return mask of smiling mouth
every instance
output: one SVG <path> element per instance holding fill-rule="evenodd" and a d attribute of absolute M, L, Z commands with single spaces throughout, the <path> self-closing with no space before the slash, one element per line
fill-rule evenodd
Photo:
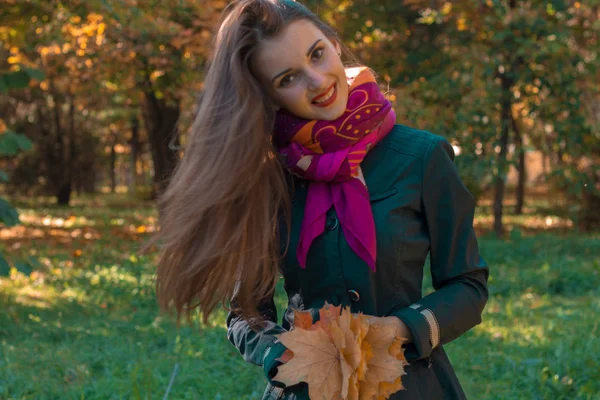
<path fill-rule="evenodd" d="M 317 107 L 326 107 L 332 104 L 336 100 L 337 96 L 337 87 L 335 83 L 330 86 L 330 87 L 326 92 L 318 96 L 313 99 L 312 104 Z"/>

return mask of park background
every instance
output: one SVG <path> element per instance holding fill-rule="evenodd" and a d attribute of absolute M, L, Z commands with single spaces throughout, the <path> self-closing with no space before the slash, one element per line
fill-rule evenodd
<path fill-rule="evenodd" d="M 204 0 L 0 0 L 0 389 L 0 399 L 260 399 L 265 383 L 261 369 L 245 363 L 226 339 L 225 314 L 220 311 L 201 332 L 196 325 L 177 328 L 171 318 L 158 312 L 154 289 L 156 249 L 142 255 L 139 250 L 157 228 L 156 198 L 185 147 L 219 14 L 227 2 Z M 335 27 L 351 50 L 377 73 L 401 123 L 446 136 L 457 152 L 456 163 L 463 179 L 478 201 L 476 223 L 482 255 L 491 267 L 490 296 L 481 324 L 446 347 L 469 399 L 600 399 L 600 146 L 599 1 L 431 0 L 324 0 L 304 3 Z M 276 298 L 280 312 L 287 303 L 280 284 Z M 428 279 L 424 291 L 433 290 Z"/>

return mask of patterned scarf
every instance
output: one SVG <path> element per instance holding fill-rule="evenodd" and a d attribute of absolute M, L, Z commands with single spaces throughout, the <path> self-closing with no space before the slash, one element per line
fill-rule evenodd
<path fill-rule="evenodd" d="M 292 172 L 302 178 L 310 181 L 297 252 L 300 267 L 305 268 L 308 251 L 314 239 L 324 232 L 327 212 L 334 205 L 346 240 L 355 253 L 375 272 L 376 248 L 375 226 L 366 185 L 360 165 L 369 150 L 392 130 L 396 117 L 390 103 L 381 92 L 372 73 L 367 67 L 346 69 L 349 87 L 348 103 L 345 112 L 334 121 L 302 119 L 282 110 L 277 113 L 274 131 L 274 142 Z"/>

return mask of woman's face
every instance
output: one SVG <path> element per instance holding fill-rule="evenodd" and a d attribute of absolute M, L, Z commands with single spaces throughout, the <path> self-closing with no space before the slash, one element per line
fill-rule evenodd
<path fill-rule="evenodd" d="M 348 87 L 344 67 L 338 54 L 339 46 L 331 42 L 320 29 L 308 20 L 298 20 L 290 24 L 275 38 L 263 40 L 260 45 L 254 61 L 254 67 L 262 84 L 266 86 L 270 95 L 278 106 L 301 118 L 323 120 L 333 120 L 342 115 L 346 108 L 348 97 Z"/>

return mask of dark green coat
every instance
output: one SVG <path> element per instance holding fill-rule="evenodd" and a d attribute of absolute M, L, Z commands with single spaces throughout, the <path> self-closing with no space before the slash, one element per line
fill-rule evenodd
<path fill-rule="evenodd" d="M 248 362 L 263 366 L 268 380 L 278 364 L 275 360 L 286 349 L 273 335 L 290 329 L 293 318 L 292 309 L 319 309 L 325 302 L 351 306 L 352 312 L 378 316 L 397 316 L 407 324 L 415 341 L 405 346 L 409 364 L 402 382 L 406 389 L 393 395 L 390 399 L 465 399 L 464 394 L 442 345 L 451 341 L 481 322 L 481 314 L 488 297 L 487 285 L 488 267 L 480 256 L 473 226 L 474 200 L 461 181 L 453 163 L 454 153 L 449 143 L 442 137 L 397 124 L 385 139 L 370 151 L 361 165 L 369 191 L 377 234 L 377 260 L 375 274 L 352 250 L 346 242 L 333 207 L 328 213 L 325 233 L 315 239 L 309 251 L 306 269 L 301 269 L 295 256 L 307 192 L 307 182 L 295 178 L 292 213 L 292 226 L 290 248 L 281 268 L 289 303 L 281 325 L 277 325 L 277 312 L 272 298 L 263 303 L 260 310 L 273 322 L 259 333 L 252 331 L 242 319 L 231 312 L 227 318 L 228 338 Z M 269 380 L 263 399 L 308 399 L 307 385 L 303 383 L 284 389 L 272 385 Z M 422 298 L 422 284 L 425 258 L 430 253 L 432 280 L 435 291 Z M 439 337 L 433 337 L 430 332 L 431 314 L 439 329 Z"/>

